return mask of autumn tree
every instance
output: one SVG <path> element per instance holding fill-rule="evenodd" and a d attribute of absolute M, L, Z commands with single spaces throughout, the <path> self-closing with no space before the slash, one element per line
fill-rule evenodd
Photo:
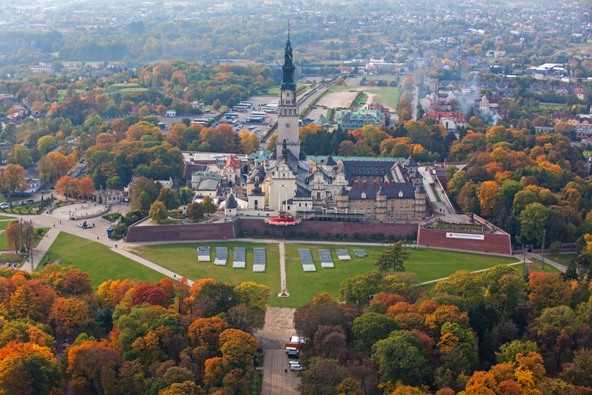
<path fill-rule="evenodd" d="M 77 195 L 76 181 L 70 176 L 67 175 L 62 177 L 56 182 L 55 189 L 56 192 L 63 195 L 67 198 L 69 197 L 73 197 Z"/>
<path fill-rule="evenodd" d="M 150 206 L 149 215 L 150 219 L 158 224 L 165 222 L 168 218 L 168 211 L 165 205 L 162 201 L 157 200 Z"/>
<path fill-rule="evenodd" d="M 67 357 L 67 371 L 70 376 L 69 387 L 72 391 L 80 393 L 99 394 L 115 393 L 117 381 L 117 372 L 121 365 L 121 357 L 117 351 L 109 347 L 104 342 L 86 341 L 78 345 L 74 345 L 68 350 Z"/>
<path fill-rule="evenodd" d="M 0 189 L 6 196 L 10 197 L 18 192 L 22 192 L 26 189 L 27 185 L 25 181 L 26 175 L 26 171 L 21 165 L 17 164 L 7 164 L 5 168 L 0 168 Z"/>
<path fill-rule="evenodd" d="M 242 129 L 239 133 L 239 143 L 241 151 L 247 155 L 248 155 L 256 151 L 259 146 L 259 139 L 257 135 L 252 133 L 245 129 Z"/>
<path fill-rule="evenodd" d="M 75 179 L 76 193 L 78 197 L 88 198 L 93 195 L 96 190 L 95 184 L 91 178 L 87 176 L 84 177 L 76 180 Z"/>
<path fill-rule="evenodd" d="M 201 204 L 202 204 L 204 213 L 209 217 L 210 215 L 215 213 L 217 211 L 217 207 L 212 198 L 208 196 L 206 196 L 203 200 Z"/>
<path fill-rule="evenodd" d="M 249 308 L 265 311 L 271 290 L 268 286 L 248 281 L 246 282 L 241 282 L 234 286 L 234 290 L 238 298 L 239 303 L 245 304 Z"/>
<path fill-rule="evenodd" d="M 188 334 L 192 345 L 199 345 L 206 346 L 211 353 L 220 348 L 219 347 L 219 338 L 221 333 L 228 329 L 228 324 L 223 320 L 217 317 L 210 318 L 199 318 L 194 321 L 191 324 L 188 329 Z"/>
<path fill-rule="evenodd" d="M 493 181 L 485 181 L 479 185 L 478 190 L 478 196 L 481 214 L 487 217 L 491 215 L 497 199 L 499 192 L 500 188 L 497 182 Z"/>
<path fill-rule="evenodd" d="M 59 295 L 64 297 L 75 296 L 88 295 L 92 294 L 93 290 L 89 274 L 76 267 L 71 265 L 63 267 L 56 264 L 51 264 L 45 266 L 41 272 L 41 274 L 56 291 Z"/>
<path fill-rule="evenodd" d="M 377 259 L 376 265 L 385 276 L 391 269 L 396 272 L 400 271 L 404 271 L 404 262 L 411 256 L 410 252 L 403 247 L 404 241 L 402 240 L 395 243 L 383 250 Z"/>
<path fill-rule="evenodd" d="M 37 164 L 37 169 L 39 172 L 41 181 L 47 184 L 63 176 L 65 176 L 73 165 L 74 158 L 67 157 L 59 152 L 50 152 L 40 159 Z"/>
<path fill-rule="evenodd" d="M 8 245 L 13 247 L 15 252 L 18 253 L 21 247 L 21 242 L 23 238 L 21 231 L 22 230 L 21 225 L 18 220 L 10 221 L 6 229 L 5 233 Z"/>
<path fill-rule="evenodd" d="M 193 222 L 197 222 L 202 219 L 203 219 L 204 215 L 203 207 L 200 203 L 192 202 L 194 203 L 190 203 L 187 207 L 187 214 L 189 219 Z"/>
<path fill-rule="evenodd" d="M 145 303 L 153 305 L 157 305 L 167 307 L 168 303 L 167 296 L 163 289 L 155 285 L 147 283 L 141 283 L 135 287 L 133 294 L 131 306 L 140 305 Z"/>
<path fill-rule="evenodd" d="M 0 349 L 0 392 L 7 394 L 48 394 L 58 390 L 62 375 L 57 361 L 50 348 L 42 343 L 28 342 L 24 343 L 18 342 L 11 342 Z"/>
<path fill-rule="evenodd" d="M 340 365 L 338 361 L 334 359 L 318 358 L 311 358 L 308 368 L 302 373 L 300 385 L 298 389 L 302 395 L 332 394 L 335 393 L 335 389 L 348 375 L 347 371 L 344 367 Z"/>
<path fill-rule="evenodd" d="M 79 327 L 86 321 L 89 319 L 90 310 L 88 304 L 83 300 L 76 298 L 66 298 L 58 297 L 53 304 L 49 316 L 50 321 L 54 334 L 57 334 L 58 329 L 63 333 L 64 339 L 70 336 L 75 336 Z"/>

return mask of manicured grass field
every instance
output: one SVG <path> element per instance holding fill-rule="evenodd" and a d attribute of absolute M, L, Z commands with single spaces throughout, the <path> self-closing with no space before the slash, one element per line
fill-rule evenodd
<path fill-rule="evenodd" d="M 11 221 L 9 220 L 2 220 L 4 221 L 0 221 L 0 229 L 5 230 L 8 226 Z"/>
<path fill-rule="evenodd" d="M 352 247 L 347 248 L 352 258 L 350 261 L 339 261 L 334 251 L 339 246 L 329 245 L 286 244 L 287 287 L 290 293 L 290 299 L 298 300 L 297 304 L 288 300 L 286 306 L 298 306 L 309 302 L 313 296 L 323 291 L 327 291 L 335 297 L 339 297 L 339 291 L 342 281 L 348 278 L 376 270 L 375 262 L 384 248 L 380 246 L 372 246 L 354 247 L 358 249 L 363 249 L 368 253 L 368 257 L 356 258 Z M 411 250 L 411 257 L 405 264 L 406 270 L 415 273 L 419 282 L 423 282 L 448 276 L 458 270 L 467 270 L 471 271 L 483 269 L 497 265 L 516 262 L 511 258 L 417 248 Z M 309 273 L 303 272 L 298 253 L 298 248 L 306 248 L 311 249 L 317 272 Z M 318 256 L 318 249 L 330 249 L 334 259 L 335 269 L 325 269 L 321 268 Z"/>
<path fill-rule="evenodd" d="M 543 264 L 541 260 L 530 258 L 531 262 L 528 266 L 529 272 L 531 273 L 537 271 L 541 272 L 560 273 L 560 271 L 556 268 L 547 263 L 545 263 L 544 268 L 543 270 Z M 515 266 L 521 270 L 522 270 L 522 265 L 518 266 Z"/>
<path fill-rule="evenodd" d="M 375 101 L 386 107 L 388 107 L 394 110 L 398 108 L 399 97 L 400 95 L 400 91 L 398 87 L 378 87 L 364 86 L 363 89 L 366 92 L 371 93 L 376 95 Z"/>
<path fill-rule="evenodd" d="M 556 256 L 548 256 L 550 259 L 554 261 L 562 264 L 568 266 L 571 262 L 571 261 L 577 257 L 577 253 L 571 253 L 567 254 L 560 254 Z M 547 258 L 547 253 L 546 256 Z"/>
<path fill-rule="evenodd" d="M 8 245 L 5 232 L 0 233 L 0 251 L 11 251 L 13 250 L 13 246 Z M 35 237 L 31 240 L 31 244 L 34 249 L 39 243 L 47 232 L 49 228 L 39 228 L 43 230 L 42 231 L 41 236 L 36 233 L 38 228 L 36 228 L 35 231 Z"/>
<path fill-rule="evenodd" d="M 197 243 L 144 246 L 137 249 L 135 253 L 163 267 L 181 274 L 192 280 L 205 277 L 211 277 L 223 282 L 244 281 L 254 281 L 271 286 L 272 294 L 269 301 L 269 306 L 280 307 L 297 307 L 309 302 L 314 295 L 324 291 L 328 292 L 335 297 L 339 296 L 340 283 L 348 278 L 375 270 L 376 259 L 384 247 L 380 246 L 355 247 L 366 250 L 368 257 L 355 259 L 352 246 L 348 248 L 353 260 L 347 261 L 338 261 L 334 248 L 346 248 L 341 246 L 331 245 L 285 243 L 286 261 L 287 287 L 290 294 L 290 298 L 279 298 L 280 286 L 278 243 L 219 242 L 198 244 L 212 247 L 211 259 L 214 260 L 214 246 L 225 246 L 229 248 L 229 261 L 226 266 L 216 266 L 211 263 L 197 262 Z M 447 276 L 458 270 L 479 270 L 501 264 L 507 264 L 517 261 L 512 258 L 489 256 L 418 248 L 411 250 L 411 258 L 405 264 L 406 270 L 416 273 L 420 282 L 431 280 Z M 267 273 L 252 273 L 252 247 L 265 247 L 267 251 Z M 317 272 L 305 273 L 300 262 L 298 252 L 299 248 L 310 248 L 317 267 Z M 231 264 L 232 260 L 232 250 L 234 246 L 247 248 L 247 269 L 233 269 Z M 330 249 L 335 263 L 335 269 L 321 269 L 317 249 Z"/>
<path fill-rule="evenodd" d="M 139 247 L 133 252 L 158 265 L 180 274 L 192 280 L 210 277 L 222 282 L 252 281 L 267 285 L 271 288 L 272 297 L 270 299 L 270 305 L 277 306 L 273 302 L 274 298 L 277 299 L 277 295 L 280 291 L 279 245 L 275 243 L 226 242 L 211 243 L 186 243 L 146 246 Z M 266 273 L 256 273 L 252 271 L 253 263 L 253 247 L 266 248 Z M 246 247 L 246 269 L 232 269 L 233 247 Z M 213 264 L 215 257 L 215 247 L 229 247 L 227 266 L 217 266 Z M 197 246 L 211 246 L 211 262 L 197 262 L 197 250 Z"/>
<path fill-rule="evenodd" d="M 153 283 L 159 281 L 164 276 L 134 261 L 120 255 L 112 251 L 104 245 L 73 235 L 61 232 L 58 236 L 41 262 L 59 260 L 62 266 L 72 265 L 81 269 L 89 274 L 94 288 L 97 289 L 100 284 L 109 279 L 129 279 L 137 281 L 145 281 Z M 37 271 L 41 270 L 43 266 L 39 264 Z"/>

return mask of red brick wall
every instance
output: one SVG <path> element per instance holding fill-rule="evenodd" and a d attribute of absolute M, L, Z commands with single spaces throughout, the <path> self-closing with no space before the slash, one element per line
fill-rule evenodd
<path fill-rule="evenodd" d="M 285 227 L 281 226 L 272 226 L 264 223 L 263 219 L 239 219 L 239 230 L 248 234 L 267 235 L 278 237 L 284 237 L 301 234 L 305 235 L 318 234 L 319 236 L 332 237 L 339 235 L 345 237 L 358 237 L 361 239 L 367 239 L 374 235 L 383 235 L 384 237 L 399 238 L 408 238 L 415 239 L 417 231 L 417 224 L 366 223 L 353 222 L 309 221 L 302 221 L 299 225 Z"/>
<path fill-rule="evenodd" d="M 133 226 L 129 227 L 126 240 L 130 242 L 182 241 L 199 240 L 207 240 L 230 239 L 235 238 L 238 232 L 235 232 L 235 225 L 232 221 L 227 223 L 199 224 L 167 225 L 149 225 Z"/>
<path fill-rule="evenodd" d="M 484 240 L 478 240 L 456 239 L 446 237 L 447 230 L 422 228 L 419 230 L 418 245 L 422 245 L 432 247 L 437 247 L 480 252 L 487 252 L 499 254 L 510 254 L 512 253 L 509 233 L 497 233 L 493 234 L 489 233 L 484 234 Z M 458 233 L 463 233 L 459 231 Z"/>
<path fill-rule="evenodd" d="M 309 236 L 314 234 L 325 237 L 334 237 L 339 234 L 344 237 L 356 237 L 360 239 L 367 239 L 374 235 L 382 235 L 381 237 L 416 239 L 417 224 L 360 223 L 354 222 L 332 222 L 304 221 L 299 225 L 287 227 L 278 227 L 265 224 L 263 219 L 238 219 L 232 223 L 195 224 L 173 225 L 151 225 L 131 226 L 128 231 L 127 241 L 132 242 L 178 241 L 197 240 L 213 240 L 240 237 L 241 232 L 246 232 L 246 236 L 253 235 L 268 235 L 272 237 L 286 237 L 298 235 Z"/>

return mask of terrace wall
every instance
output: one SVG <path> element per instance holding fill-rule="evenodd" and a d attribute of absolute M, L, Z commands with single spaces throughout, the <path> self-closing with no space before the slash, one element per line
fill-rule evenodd
<path fill-rule="evenodd" d="M 416 239 L 418 225 L 414 223 L 406 224 L 380 223 L 349 222 L 335 221 L 308 221 L 304 220 L 300 224 L 286 227 L 282 226 L 272 226 L 264 223 L 263 219 L 248 219 L 240 218 L 239 225 L 240 235 L 267 235 L 271 237 L 306 237 L 310 238 L 317 237 L 334 237 L 355 238 L 360 240 L 364 240 L 372 238 Z"/>
<path fill-rule="evenodd" d="M 130 242 L 154 242 L 204 240 L 215 240 L 230 239 L 242 236 L 265 236 L 277 238 L 296 238 L 333 237 L 353 238 L 364 240 L 373 238 L 416 239 L 418 224 L 367 223 L 353 222 L 341 222 L 303 221 L 298 225 L 286 227 L 266 225 L 262 219 L 247 219 L 241 218 L 233 222 L 223 223 L 171 225 L 146 225 L 130 226 L 126 240 Z"/>
<path fill-rule="evenodd" d="M 236 221 L 224 223 L 198 224 L 166 225 L 149 225 L 129 226 L 128 233 L 126 239 L 129 242 L 165 242 L 201 240 L 214 240 L 231 239 L 235 238 L 238 234 L 236 230 Z"/>
<path fill-rule="evenodd" d="M 491 233 L 473 232 L 471 234 L 484 236 L 484 240 L 476 240 L 449 238 L 446 237 L 447 230 L 426 228 L 420 228 L 418 234 L 418 240 L 417 244 L 430 247 L 436 247 L 459 250 L 481 252 L 499 254 L 512 254 L 511 242 L 510 235 L 504 232 Z M 456 233 L 464 233 L 461 231 L 456 231 Z"/>

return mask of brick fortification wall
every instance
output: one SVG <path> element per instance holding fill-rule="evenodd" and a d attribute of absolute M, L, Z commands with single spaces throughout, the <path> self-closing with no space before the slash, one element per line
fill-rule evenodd
<path fill-rule="evenodd" d="M 479 233 L 484 235 L 484 240 L 474 240 L 451 238 L 446 237 L 447 230 L 422 228 L 419 230 L 418 245 L 433 247 L 437 247 L 470 251 L 491 253 L 500 254 L 511 254 L 512 250 L 511 246 L 510 235 L 506 233 Z M 464 233 L 458 230 L 457 233 Z"/>
<path fill-rule="evenodd" d="M 260 219 L 239 219 L 240 224 L 239 227 L 240 235 L 250 236 L 255 235 L 268 235 L 274 237 L 312 237 L 316 236 L 325 237 L 337 237 L 354 238 L 362 240 L 366 239 L 375 238 L 416 239 L 417 231 L 417 224 L 368 223 L 359 222 L 319 221 L 303 221 L 297 225 L 285 227 L 281 226 L 271 226 L 266 224 Z"/>
<path fill-rule="evenodd" d="M 128 229 L 127 242 L 154 242 L 171 241 L 210 240 L 230 239 L 242 236 L 247 236 L 292 237 L 335 237 L 354 238 L 362 240 L 374 238 L 415 239 L 417 234 L 417 224 L 362 223 L 356 222 L 334 222 L 304 221 L 298 225 L 286 227 L 271 226 L 264 223 L 262 219 L 238 219 L 233 222 L 206 224 L 162 225 L 150 225 L 132 226 Z"/>
<path fill-rule="evenodd" d="M 236 230 L 236 220 L 235 222 L 204 224 L 163 225 L 149 225 L 133 226 L 129 227 L 126 240 L 130 242 L 155 242 L 168 241 L 172 242 L 177 241 L 207 240 L 230 239 L 235 238 L 238 233 Z"/>

